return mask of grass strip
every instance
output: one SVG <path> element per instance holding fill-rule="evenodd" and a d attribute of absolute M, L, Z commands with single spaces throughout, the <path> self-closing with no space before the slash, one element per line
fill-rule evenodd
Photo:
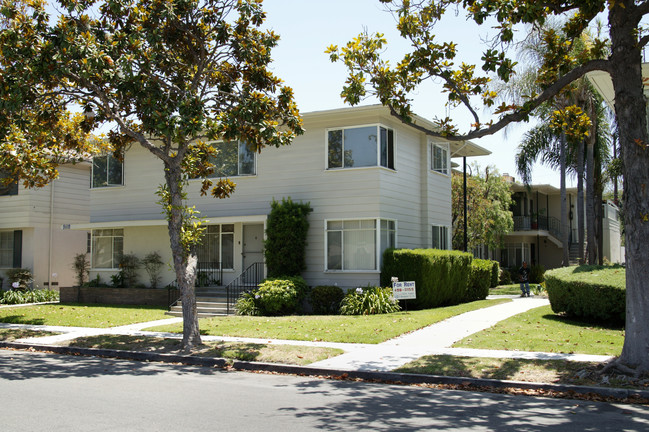
<path fill-rule="evenodd" d="M 406 333 L 419 329 L 459 314 L 511 301 L 511 299 L 499 299 L 495 300 L 484 300 L 452 306 L 418 311 L 404 311 L 390 314 L 355 316 L 298 316 L 276 317 L 245 317 L 237 316 L 206 318 L 200 320 L 201 333 L 206 335 L 274 339 L 376 344 Z M 146 330 L 178 333 L 182 332 L 182 324 L 151 327 Z"/>
<path fill-rule="evenodd" d="M 49 304 L 28 307 L 0 308 L 0 322 L 7 323 L 41 325 L 105 328 L 168 318 L 165 314 L 166 308 L 155 306 L 111 305 L 81 304 Z"/>
<path fill-rule="evenodd" d="M 191 354 L 196 356 L 222 358 L 235 360 L 277 363 L 295 365 L 305 365 L 339 355 L 344 352 L 339 349 L 320 347 L 308 347 L 288 345 L 280 345 L 248 343 L 240 343 L 216 341 L 206 341 Z M 96 348 L 161 353 L 182 354 L 181 340 L 165 338 L 121 335 L 98 335 L 100 336 L 83 337 L 63 343 L 62 345 L 84 348 Z"/>
<path fill-rule="evenodd" d="M 566 318 L 553 313 L 550 306 L 543 306 L 515 316 L 503 321 L 484 331 L 471 335 L 456 343 L 452 347 L 504 350 L 528 351 L 606 355 L 618 356 L 621 352 L 624 340 L 624 329 L 620 328 L 603 326 L 591 323 L 586 323 Z"/>

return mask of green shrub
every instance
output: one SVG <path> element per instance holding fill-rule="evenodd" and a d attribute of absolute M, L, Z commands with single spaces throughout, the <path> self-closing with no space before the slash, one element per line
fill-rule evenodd
<path fill-rule="evenodd" d="M 471 301 L 482 300 L 486 298 L 489 292 L 489 288 L 491 283 L 492 271 L 493 268 L 492 261 L 479 259 L 473 259 L 471 263 L 471 270 L 465 298 L 465 301 Z"/>
<path fill-rule="evenodd" d="M 397 312 L 401 310 L 398 301 L 392 295 L 392 288 L 371 287 L 363 288 L 358 287 L 354 290 L 350 290 L 343 299 L 340 306 L 340 313 L 343 315 L 364 315 L 383 314 Z"/>
<path fill-rule="evenodd" d="M 470 265 L 473 258 L 471 254 L 457 251 L 451 251 L 432 249 L 417 249 L 413 250 L 403 249 L 389 249 L 384 252 L 381 276 L 381 285 L 386 286 L 391 285 L 391 277 L 397 277 L 401 281 L 415 281 L 417 298 L 408 301 L 408 305 L 414 309 L 422 309 L 461 303 L 465 299 L 469 277 Z"/>
<path fill-rule="evenodd" d="M 125 254 L 121 256 L 119 262 L 120 274 L 120 279 L 117 279 L 116 282 L 121 282 L 121 285 L 117 285 L 115 286 L 131 287 L 135 287 L 137 283 L 137 269 L 141 266 L 141 261 L 136 255 L 132 254 Z"/>
<path fill-rule="evenodd" d="M 72 266 L 72 268 L 74 271 L 77 282 L 77 286 L 81 287 L 85 282 L 88 275 L 91 267 L 89 259 L 87 253 L 79 253 L 81 254 L 76 254 Z"/>
<path fill-rule="evenodd" d="M 7 277 L 9 281 L 10 289 L 15 290 L 20 290 L 24 291 L 30 289 L 33 281 L 33 276 L 31 270 L 27 268 L 12 268 L 5 271 Z"/>
<path fill-rule="evenodd" d="M 499 285 L 508 285 L 513 283 L 511 277 L 511 273 L 506 269 L 502 268 L 500 269 L 499 278 Z"/>
<path fill-rule="evenodd" d="M 491 262 L 490 260 L 492 267 L 491 271 L 491 275 L 490 288 L 498 287 L 499 283 L 500 271 L 500 267 L 498 261 L 492 260 Z"/>
<path fill-rule="evenodd" d="M 290 197 L 280 203 L 274 200 L 271 204 L 271 211 L 267 218 L 266 239 L 264 243 L 264 252 L 268 275 L 272 277 L 287 276 L 299 276 L 306 267 L 305 260 L 305 254 L 306 240 L 309 227 L 307 216 L 312 210 L 309 203 L 293 203 Z"/>
<path fill-rule="evenodd" d="M 293 314 L 298 312 L 307 290 L 307 285 L 303 278 L 299 277 L 286 277 L 282 278 L 269 278 L 264 281 L 254 290 L 244 297 L 240 307 L 237 308 L 237 313 L 242 314 L 256 314 L 266 316 L 276 316 Z"/>
<path fill-rule="evenodd" d="M 310 299 L 314 314 L 324 315 L 329 314 L 339 314 L 340 304 L 345 295 L 343 291 L 339 286 L 327 285 L 325 286 L 317 286 L 312 289 L 310 293 Z"/>
<path fill-rule="evenodd" d="M 625 277 L 625 269 L 620 266 L 590 266 L 584 265 L 555 269 L 545 273 L 545 283 L 552 310 L 556 313 L 564 313 L 569 316 L 590 321 L 605 322 L 618 325 L 623 325 L 625 321 L 626 300 Z"/>
<path fill-rule="evenodd" d="M 2 295 L 0 297 L 0 303 L 5 304 L 19 304 L 34 303 L 58 301 L 59 299 L 59 293 L 48 289 L 46 290 L 28 290 L 24 291 L 18 290 L 11 290 L 7 291 Z"/>
<path fill-rule="evenodd" d="M 261 311 L 259 307 L 259 296 L 254 294 L 253 292 L 246 292 L 238 299 L 235 305 L 235 310 L 237 315 L 246 316 L 261 316 Z"/>
<path fill-rule="evenodd" d="M 543 282 L 544 280 L 545 267 L 541 265 L 532 265 L 530 269 L 529 282 L 532 283 L 539 284 Z"/>
<path fill-rule="evenodd" d="M 142 261 L 142 264 L 149 277 L 149 280 L 151 288 L 157 288 L 160 282 L 161 277 L 160 275 L 161 269 L 164 264 L 160 255 L 158 252 L 152 252 L 147 254 Z"/>

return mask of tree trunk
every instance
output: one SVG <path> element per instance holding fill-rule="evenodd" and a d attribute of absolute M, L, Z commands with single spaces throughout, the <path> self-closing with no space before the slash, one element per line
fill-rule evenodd
<path fill-rule="evenodd" d="M 609 21 L 612 49 L 611 62 L 611 75 L 615 92 L 615 110 L 619 126 L 621 151 L 624 161 L 624 173 L 623 177 L 626 254 L 626 322 L 624 347 L 617 363 L 634 369 L 636 373 L 649 373 L 649 250 L 646 246 L 649 235 L 649 137 L 647 132 L 646 101 L 643 92 L 641 65 L 642 59 L 636 27 L 639 23 L 639 18 L 633 19 L 630 15 L 636 11 L 636 5 L 631 0 L 626 0 L 609 8 Z"/>
<path fill-rule="evenodd" d="M 183 317 L 183 338 L 182 343 L 183 351 L 188 352 L 202 343 L 200 335 L 196 307 L 196 300 L 194 286 L 196 278 L 197 257 L 194 246 L 187 254 L 181 241 L 181 235 L 183 224 L 183 212 L 181 167 L 179 163 L 175 164 L 165 163 L 165 180 L 169 190 L 172 208 L 168 220 L 168 229 L 176 278 L 181 297 Z M 175 158 L 172 163 L 176 162 Z"/>
<path fill-rule="evenodd" d="M 570 236 L 568 220 L 568 208 L 566 188 L 566 159 L 567 143 L 565 135 L 562 133 L 560 140 L 560 182 L 561 204 L 561 232 L 563 252 L 562 266 L 569 266 L 569 240 Z"/>
<path fill-rule="evenodd" d="M 586 195 L 586 221 L 587 227 L 586 231 L 587 237 L 587 261 L 589 265 L 595 265 L 597 252 L 596 231 L 595 196 L 595 180 L 594 157 L 594 140 L 592 136 L 588 138 L 587 152 Z"/>
<path fill-rule="evenodd" d="M 577 151 L 577 197 L 576 208 L 578 232 L 579 256 L 579 265 L 584 264 L 584 243 L 585 239 L 584 220 L 585 211 L 584 204 L 584 150 L 585 146 L 583 140 L 580 140 Z"/>

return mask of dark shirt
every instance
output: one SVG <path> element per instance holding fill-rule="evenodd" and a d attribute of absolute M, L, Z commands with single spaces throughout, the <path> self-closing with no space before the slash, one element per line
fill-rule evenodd
<path fill-rule="evenodd" d="M 527 282 L 528 280 L 529 275 L 530 271 L 529 267 L 521 267 L 519 270 L 520 282 Z"/>

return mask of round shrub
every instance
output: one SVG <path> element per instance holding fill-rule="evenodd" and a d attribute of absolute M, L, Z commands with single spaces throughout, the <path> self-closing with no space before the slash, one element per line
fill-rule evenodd
<path fill-rule="evenodd" d="M 251 292 L 245 292 L 237 301 L 235 305 L 235 309 L 236 315 L 245 316 L 260 316 L 261 312 L 259 306 L 258 296 Z"/>
<path fill-rule="evenodd" d="M 401 310 L 398 301 L 392 295 L 392 287 L 383 288 L 379 287 L 374 287 L 360 288 L 354 290 L 350 290 L 342 300 L 339 312 L 343 315 L 360 315 L 381 314 L 397 312 Z"/>
<path fill-rule="evenodd" d="M 545 275 L 545 283 L 552 310 L 556 313 L 563 313 L 568 316 L 589 321 L 604 322 L 619 325 L 623 325 L 625 321 L 626 301 L 625 269 L 620 266 L 593 266 L 583 265 L 550 270 Z"/>
<path fill-rule="evenodd" d="M 331 285 L 327 285 L 323 286 L 317 286 L 313 288 L 310 294 L 310 298 L 314 313 L 319 315 L 334 314 L 339 313 L 340 304 L 345 295 L 343 291 L 340 287 Z"/>
<path fill-rule="evenodd" d="M 491 275 L 490 288 L 493 288 L 498 286 L 499 285 L 500 267 L 498 261 L 494 260 L 490 261 L 492 266 Z"/>
<path fill-rule="evenodd" d="M 507 285 L 512 284 L 511 273 L 506 269 L 502 268 L 500 269 L 499 280 L 499 285 Z"/>
<path fill-rule="evenodd" d="M 541 265 L 533 265 L 530 269 L 529 282 L 532 283 L 539 284 L 543 282 L 544 280 L 545 267 Z"/>
<path fill-rule="evenodd" d="M 271 278 L 267 279 L 259 285 L 257 289 L 250 293 L 254 298 L 256 307 L 259 309 L 260 315 L 269 316 L 289 315 L 297 312 L 306 293 L 307 289 L 307 285 L 303 278 L 299 277 Z"/>

